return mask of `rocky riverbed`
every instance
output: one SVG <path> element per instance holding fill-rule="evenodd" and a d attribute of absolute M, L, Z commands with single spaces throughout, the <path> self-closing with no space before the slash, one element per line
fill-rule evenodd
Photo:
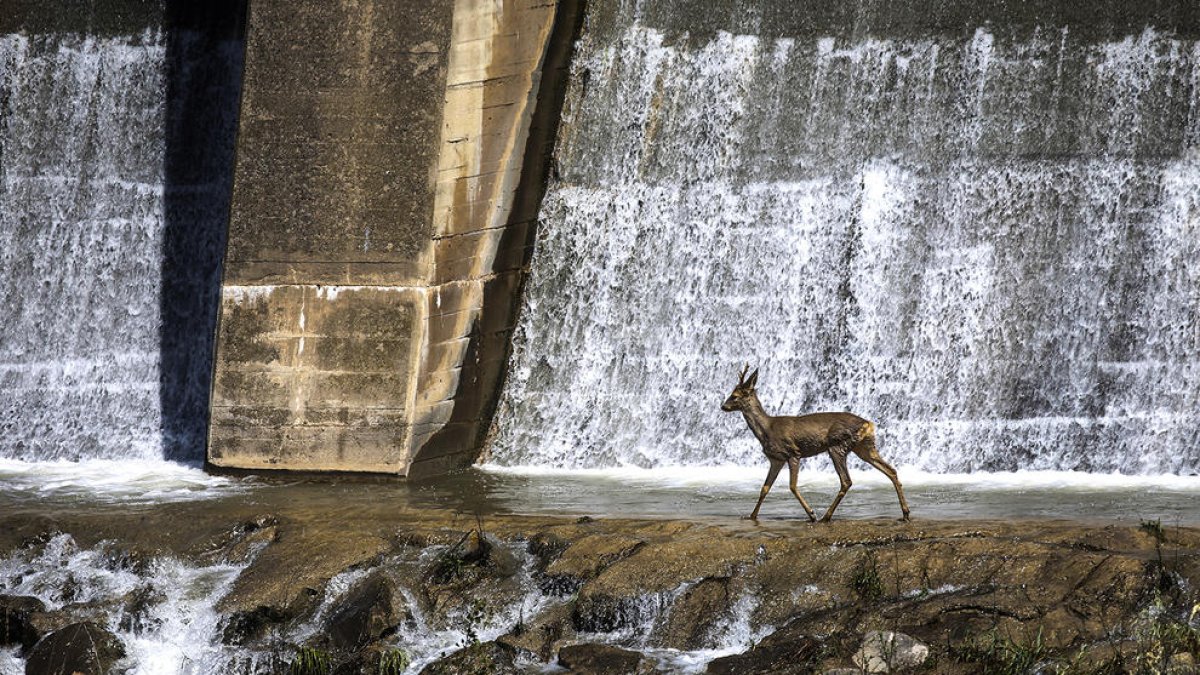
<path fill-rule="evenodd" d="M 927 672 L 1186 672 L 1200 652 L 1196 589 L 1200 587 L 1200 529 L 1159 524 L 1111 525 L 1047 521 L 939 521 L 841 520 L 824 526 L 789 520 L 563 518 L 473 514 L 381 504 L 339 509 L 252 494 L 214 501 L 78 508 L 25 506 L 6 516 L 0 532 L 0 632 L 5 644 L 0 669 L 29 672 L 455 673 L 540 672 L 552 667 L 583 673 L 671 672 L 770 673 L 921 669 Z"/>

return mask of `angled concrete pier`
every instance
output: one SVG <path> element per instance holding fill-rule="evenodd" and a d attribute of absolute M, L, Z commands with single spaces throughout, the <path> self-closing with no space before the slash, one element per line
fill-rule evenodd
<path fill-rule="evenodd" d="M 476 0 L 334 2 L 254 0 L 249 11 L 245 76 L 212 400 L 208 462 L 219 468 L 379 472 L 419 476 L 442 472 L 474 462 L 487 430 L 503 371 L 548 156 L 556 128 L 565 71 L 580 12 L 576 3 Z"/>

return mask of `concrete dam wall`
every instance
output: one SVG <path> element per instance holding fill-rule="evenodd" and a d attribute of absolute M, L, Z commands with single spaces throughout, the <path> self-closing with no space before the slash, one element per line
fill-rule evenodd
<path fill-rule="evenodd" d="M 217 468 L 379 472 L 422 477 L 473 463 L 487 445 L 495 462 L 563 467 L 705 465 L 753 461 L 753 440 L 714 411 L 738 363 L 758 361 L 771 412 L 848 408 L 878 420 L 893 459 L 939 472 L 1025 468 L 1197 472 L 1197 267 L 1200 11 L 1189 2 L 809 2 L 805 0 L 392 0 L 194 3 L 132 0 L 81 3 L 16 1 L 0 9 L 0 295 L 11 314 L 0 326 L 0 458 L 204 458 Z"/>

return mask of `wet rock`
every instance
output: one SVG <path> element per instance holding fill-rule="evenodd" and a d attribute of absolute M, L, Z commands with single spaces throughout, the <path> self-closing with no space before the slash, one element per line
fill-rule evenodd
<path fill-rule="evenodd" d="M 714 624 L 729 613 L 731 600 L 728 578 L 708 578 L 701 581 L 691 587 L 677 599 L 671 608 L 666 626 L 659 638 L 661 645 L 686 650 L 693 650 L 709 647 L 709 636 Z"/>
<path fill-rule="evenodd" d="M 651 618 L 652 609 L 649 599 L 643 596 L 623 597 L 596 593 L 577 598 L 572 613 L 572 625 L 575 630 L 581 632 L 611 632 L 626 628 L 643 625 Z"/>
<path fill-rule="evenodd" d="M 123 631 L 139 633 L 151 630 L 161 624 L 161 620 L 155 618 L 151 612 L 154 608 L 167 600 L 166 595 L 149 584 L 143 584 L 129 593 L 124 600 L 118 627 Z"/>
<path fill-rule="evenodd" d="M 84 622 L 69 625 L 44 637 L 29 651 L 25 671 L 26 675 L 72 675 L 76 673 L 85 673 L 89 675 L 105 675 L 118 672 L 114 665 L 125 656 L 124 646 L 119 639 L 96 623 Z"/>
<path fill-rule="evenodd" d="M 409 655 L 403 649 L 389 648 L 380 644 L 373 644 L 368 646 L 356 653 L 335 664 L 330 675 L 396 675 L 404 671 L 410 661 Z"/>
<path fill-rule="evenodd" d="M 527 551 L 536 558 L 535 571 L 540 573 L 545 571 L 548 565 L 560 556 L 570 545 L 569 541 L 552 532 L 539 532 L 531 536 L 527 544 Z"/>
<path fill-rule="evenodd" d="M 854 664 L 867 673 L 885 673 L 921 666 L 929 656 L 929 647 L 914 638 L 903 633 L 888 631 L 872 631 L 865 634 L 862 644 L 852 658 Z"/>
<path fill-rule="evenodd" d="M 714 659 L 705 671 L 711 675 L 800 675 L 815 672 L 818 659 L 822 656 L 822 643 L 816 639 L 808 636 L 796 635 L 790 631 L 780 630 L 763 640 L 745 653 Z"/>
<path fill-rule="evenodd" d="M 473 530 L 464 536 L 455 544 L 441 554 L 426 571 L 425 578 L 434 585 L 443 586 L 466 584 L 472 584 L 486 578 L 510 578 L 519 571 L 520 562 L 503 544 L 500 540 L 488 533 Z"/>
<path fill-rule="evenodd" d="M 149 573 L 154 559 L 153 555 L 145 551 L 122 546 L 112 542 L 105 542 L 100 548 L 103 566 L 110 571 L 124 571 L 132 573 L 138 576 L 145 576 Z"/>
<path fill-rule="evenodd" d="M 863 671 L 856 668 L 835 668 L 824 671 L 823 675 L 863 675 Z"/>
<path fill-rule="evenodd" d="M 490 569 L 493 577 L 506 578 L 514 576 L 520 570 L 520 562 L 514 554 L 499 540 L 491 534 L 475 531 L 468 540 L 468 550 L 481 550 L 477 563 Z"/>
<path fill-rule="evenodd" d="M 609 645 L 588 643 L 561 647 L 558 653 L 559 664 L 569 669 L 571 673 L 583 675 L 626 675 L 642 671 L 643 654 Z"/>
<path fill-rule="evenodd" d="M 78 603 L 67 605 L 59 609 L 32 613 L 29 618 L 29 622 L 40 637 L 52 633 L 72 624 L 82 622 L 92 622 L 102 625 L 106 625 L 111 614 L 119 609 L 111 603 L 99 602 L 91 603 Z"/>
<path fill-rule="evenodd" d="M 1167 667 L 1167 673 L 1182 675 L 1185 674 L 1191 674 L 1200 672 L 1195 659 L 1191 653 L 1185 652 L 1180 652 L 1172 655 L 1168 660 Z"/>
<path fill-rule="evenodd" d="M 556 649 L 566 640 L 574 639 L 575 635 L 571 621 L 571 606 L 567 604 L 556 604 L 540 613 L 509 633 L 500 637 L 497 641 L 519 650 L 536 655 L 543 662 L 550 661 Z"/>
<path fill-rule="evenodd" d="M 576 592 L 585 582 L 594 578 L 610 565 L 631 555 L 644 546 L 645 542 L 640 538 L 609 534 L 611 535 L 586 535 L 575 540 L 548 565 L 540 578 L 541 591 L 552 594 L 565 595 Z"/>
<path fill-rule="evenodd" d="M 338 650 L 354 650 L 376 639 L 399 624 L 404 619 L 395 600 L 396 590 L 393 583 L 385 574 L 377 570 L 369 575 L 352 589 L 331 611 L 326 628 L 331 647 Z"/>
<path fill-rule="evenodd" d="M 420 671 L 420 675 L 514 675 L 519 672 L 515 665 L 515 652 L 511 647 L 495 642 L 485 642 L 475 644 L 455 652 L 429 664 Z"/>
<path fill-rule="evenodd" d="M 291 618 L 288 614 L 277 608 L 263 605 L 248 611 L 233 612 L 224 622 L 222 630 L 222 640 L 225 644 L 235 646 L 242 646 L 260 639 L 270 626 L 280 624 Z"/>
<path fill-rule="evenodd" d="M 44 612 L 46 608 L 44 603 L 38 598 L 29 596 L 0 596 L 0 646 L 19 645 L 26 650 L 33 646 L 42 635 L 32 624 L 31 619 L 36 613 Z"/>

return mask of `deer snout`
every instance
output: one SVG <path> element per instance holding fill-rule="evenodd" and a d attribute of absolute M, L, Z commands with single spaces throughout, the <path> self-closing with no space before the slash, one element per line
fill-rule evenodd
<path fill-rule="evenodd" d="M 732 397 L 726 400 L 721 406 L 721 409 L 726 412 L 732 412 L 736 410 Z"/>

